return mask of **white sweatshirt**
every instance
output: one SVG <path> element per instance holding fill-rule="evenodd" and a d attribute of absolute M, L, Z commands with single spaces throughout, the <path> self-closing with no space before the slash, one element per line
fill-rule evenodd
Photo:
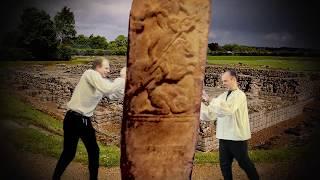
<path fill-rule="evenodd" d="M 76 86 L 73 92 L 71 99 L 67 104 L 68 109 L 78 112 L 85 116 L 90 117 L 92 116 L 95 109 L 98 104 L 102 98 L 105 95 L 110 97 L 112 93 L 117 93 L 122 92 L 125 85 L 125 81 L 123 77 L 122 80 L 118 80 L 113 82 L 109 80 L 102 77 L 100 73 L 92 69 L 90 69 L 85 71 L 81 77 L 79 82 Z"/>
<path fill-rule="evenodd" d="M 228 140 L 241 141 L 250 139 L 251 135 L 249 119 L 247 103 L 247 99 L 245 93 L 239 89 L 235 89 L 237 90 L 232 91 L 226 100 L 227 95 L 227 91 L 223 93 L 216 98 L 212 100 L 207 108 L 206 107 L 202 108 L 203 112 L 207 118 L 212 120 L 217 119 L 216 138 L 221 139 Z"/>

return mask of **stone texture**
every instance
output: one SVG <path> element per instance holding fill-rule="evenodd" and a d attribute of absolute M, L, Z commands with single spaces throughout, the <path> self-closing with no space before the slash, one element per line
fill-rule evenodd
<path fill-rule="evenodd" d="M 320 77 L 319 73 L 295 72 L 280 70 L 257 69 L 242 67 L 235 67 L 231 69 L 235 69 L 238 73 L 239 87 L 245 92 L 251 95 L 256 97 L 260 95 L 293 98 L 301 100 L 307 99 L 314 96 L 320 95 Z M 206 68 L 205 82 L 205 86 L 210 87 L 222 87 L 222 84 L 220 76 L 223 72 L 230 68 L 229 66 L 208 65 Z"/>
<path fill-rule="evenodd" d="M 180 0 L 172 1 L 168 0 L 160 1 L 134 0 L 130 16 L 128 67 L 126 90 L 124 105 L 124 115 L 122 123 L 121 162 L 122 179 L 162 179 L 190 179 L 199 123 L 199 111 L 205 61 L 206 57 L 208 32 L 210 12 L 210 0 Z"/>

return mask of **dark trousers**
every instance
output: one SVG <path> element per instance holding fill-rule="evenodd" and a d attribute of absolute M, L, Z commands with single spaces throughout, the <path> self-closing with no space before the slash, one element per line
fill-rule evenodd
<path fill-rule="evenodd" d="M 69 164 L 74 158 L 76 153 L 77 145 L 80 137 L 86 148 L 88 154 L 89 164 L 90 180 L 96 180 L 98 175 L 99 161 L 99 148 L 96 139 L 95 131 L 91 123 L 90 118 L 83 116 L 76 112 L 69 110 L 66 114 L 63 122 L 64 136 L 63 151 L 59 159 L 54 172 L 53 177 L 54 180 L 59 179 Z"/>
<path fill-rule="evenodd" d="M 225 180 L 232 180 L 232 163 L 234 158 L 236 159 L 240 167 L 245 171 L 247 175 L 250 180 L 258 180 L 259 176 L 255 167 L 248 155 L 248 148 L 247 141 L 240 141 L 224 140 L 220 139 L 219 142 L 219 152 L 220 166 L 222 173 L 223 176 Z"/>

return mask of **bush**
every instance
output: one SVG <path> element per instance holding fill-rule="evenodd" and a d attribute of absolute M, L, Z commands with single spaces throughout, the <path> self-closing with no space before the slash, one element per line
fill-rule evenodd
<path fill-rule="evenodd" d="M 56 53 L 56 59 L 61 60 L 70 60 L 72 55 L 73 55 L 73 49 L 69 46 L 65 45 L 61 45 L 59 46 L 58 47 Z"/>
<path fill-rule="evenodd" d="M 93 49 L 89 48 L 83 49 L 76 48 L 72 48 L 72 55 L 81 56 L 103 56 L 107 54 L 107 50 L 101 49 Z"/>
<path fill-rule="evenodd" d="M 125 47 L 118 47 L 116 48 L 115 48 L 111 50 L 108 51 L 108 55 L 126 55 L 127 53 L 127 48 Z"/>

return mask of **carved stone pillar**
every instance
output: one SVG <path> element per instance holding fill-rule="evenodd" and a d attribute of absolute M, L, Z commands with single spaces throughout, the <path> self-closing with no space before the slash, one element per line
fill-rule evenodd
<path fill-rule="evenodd" d="M 122 126 L 121 149 L 121 167 L 122 179 L 139 179 L 143 180 L 154 179 L 189 179 L 191 175 L 199 125 L 199 116 L 200 104 L 207 50 L 207 43 L 210 15 L 210 0 L 133 0 L 130 16 L 129 31 L 129 47 L 127 63 L 127 75 Z"/>

